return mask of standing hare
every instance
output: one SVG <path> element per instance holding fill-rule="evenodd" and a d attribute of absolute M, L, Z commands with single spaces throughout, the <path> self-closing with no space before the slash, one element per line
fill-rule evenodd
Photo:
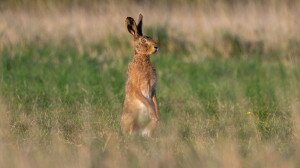
<path fill-rule="evenodd" d="M 143 17 L 140 13 L 138 23 L 137 25 L 135 21 L 132 17 L 127 17 L 125 21 L 127 28 L 129 32 L 133 37 L 134 52 L 134 56 L 131 62 L 128 67 L 127 75 L 127 79 L 125 91 L 125 98 L 122 113 L 121 119 L 121 123 L 122 131 L 126 134 L 138 133 L 144 136 L 152 136 L 153 130 L 157 127 L 159 120 L 158 104 L 156 96 L 156 88 L 157 77 L 156 72 L 150 61 L 150 55 L 156 53 L 158 50 L 158 46 L 156 42 L 149 37 L 143 36 L 142 29 Z"/>

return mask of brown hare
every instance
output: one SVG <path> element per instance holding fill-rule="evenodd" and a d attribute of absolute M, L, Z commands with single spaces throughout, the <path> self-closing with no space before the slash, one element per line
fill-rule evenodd
<path fill-rule="evenodd" d="M 159 120 L 158 104 L 156 96 L 156 89 L 157 78 L 156 71 L 152 65 L 150 61 L 150 55 L 156 53 L 158 50 L 158 46 L 156 42 L 152 39 L 150 37 L 144 36 L 142 32 L 143 17 L 140 13 L 138 23 L 137 25 L 135 21 L 132 17 L 127 17 L 125 21 L 127 28 L 129 32 L 133 37 L 134 52 L 134 56 L 132 60 L 128 66 L 126 87 L 125 90 L 125 98 L 123 107 L 122 112 L 121 121 L 121 125 L 123 133 L 127 134 L 131 134 L 135 133 L 140 134 L 143 136 L 152 136 L 153 130 L 157 127 Z"/>

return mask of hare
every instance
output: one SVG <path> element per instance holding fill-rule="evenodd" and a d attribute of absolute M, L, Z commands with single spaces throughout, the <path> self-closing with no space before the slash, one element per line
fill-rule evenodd
<path fill-rule="evenodd" d="M 134 52 L 134 56 L 132 60 L 128 65 L 127 78 L 125 90 L 125 98 L 122 111 L 121 121 L 121 125 L 123 133 L 127 134 L 131 134 L 136 133 L 141 135 L 150 137 L 152 134 L 154 129 L 157 127 L 159 120 L 158 104 L 156 96 L 156 88 L 157 78 L 156 71 L 152 65 L 150 61 L 150 55 L 155 53 L 159 50 L 158 45 L 154 40 L 149 37 L 143 35 L 142 31 L 143 17 L 140 13 L 137 25 L 135 21 L 132 17 L 127 17 L 125 21 L 127 28 L 129 32 L 133 37 Z"/>

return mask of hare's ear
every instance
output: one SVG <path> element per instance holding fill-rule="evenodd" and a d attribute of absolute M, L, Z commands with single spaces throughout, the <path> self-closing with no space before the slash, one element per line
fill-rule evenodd
<path fill-rule="evenodd" d="M 141 14 L 139 14 L 139 16 L 137 28 L 138 34 L 142 36 L 143 35 L 142 30 L 143 19 L 143 15 Z"/>
<path fill-rule="evenodd" d="M 138 35 L 138 33 L 136 23 L 132 17 L 127 17 L 125 21 L 126 23 L 127 28 L 129 32 L 130 33 L 135 37 L 139 36 Z"/>

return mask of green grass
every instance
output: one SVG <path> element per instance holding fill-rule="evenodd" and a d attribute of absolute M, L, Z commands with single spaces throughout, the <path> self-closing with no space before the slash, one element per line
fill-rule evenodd
<path fill-rule="evenodd" d="M 17 145 L 47 146 L 46 152 L 54 153 L 52 162 L 61 159 L 55 157 L 56 146 L 54 137 L 59 137 L 70 153 L 58 153 L 59 157 L 66 155 L 70 157 L 66 162 L 72 161 L 76 163 L 76 159 L 80 158 L 80 150 L 79 145 L 86 147 L 90 157 L 87 162 L 90 167 L 98 167 L 107 161 L 114 165 L 126 163 L 128 167 L 136 167 L 148 165 L 154 159 L 156 164 L 183 167 L 195 167 L 202 165 L 209 167 L 221 166 L 223 162 L 213 151 L 222 151 L 215 147 L 219 144 L 226 146 L 227 141 L 237 146 L 238 156 L 244 166 L 264 167 L 264 160 L 255 159 L 260 147 L 271 145 L 273 150 L 286 160 L 292 160 L 295 156 L 293 139 L 294 129 L 291 110 L 293 100 L 299 98 L 300 67 L 298 62 L 286 67 L 278 57 L 264 59 L 262 53 L 251 53 L 247 56 L 239 52 L 237 57 L 226 59 L 219 56 L 195 60 L 189 52 L 178 53 L 166 50 L 152 57 L 152 61 L 157 69 L 159 79 L 157 91 L 160 108 L 161 124 L 154 139 L 145 139 L 138 137 L 124 137 L 121 133 L 119 124 L 124 92 L 127 65 L 131 57 L 131 50 L 123 49 L 119 55 L 114 55 L 114 50 L 123 44 L 114 38 L 106 44 L 97 44 L 89 49 L 99 54 L 93 57 L 88 51 L 80 52 L 72 45 L 57 46 L 49 44 L 37 45 L 31 43 L 4 49 L 0 54 L 0 95 L 9 110 L 7 117 L 9 132 L 1 139 L 5 141 L 9 139 Z M 36 148 L 32 147 L 30 151 L 37 157 Z M 129 42 L 123 45 L 129 46 Z M 107 47 L 112 45 L 112 49 Z"/>

